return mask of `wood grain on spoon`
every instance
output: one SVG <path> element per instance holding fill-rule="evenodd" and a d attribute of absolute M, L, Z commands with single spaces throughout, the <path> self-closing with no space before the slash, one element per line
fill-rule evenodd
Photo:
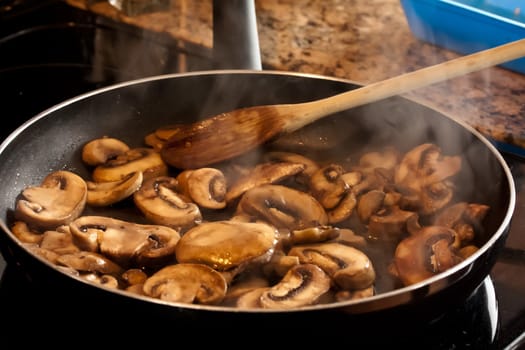
<path fill-rule="evenodd" d="M 247 152 L 282 134 L 293 132 L 323 117 L 355 107 L 407 92 L 412 90 L 503 63 L 525 56 L 525 39 L 522 39 L 482 51 L 364 86 L 353 90 L 310 102 L 301 103 L 255 106 L 233 110 L 190 124 L 181 126 L 179 130 L 165 142 L 161 150 L 162 157 L 168 164 L 181 169 L 194 169 L 229 159 Z"/>

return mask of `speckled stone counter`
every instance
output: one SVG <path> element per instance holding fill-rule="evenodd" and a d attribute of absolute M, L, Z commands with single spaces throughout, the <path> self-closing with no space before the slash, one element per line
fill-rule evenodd
<path fill-rule="evenodd" d="M 370 83 L 455 58 L 457 54 L 419 40 L 412 35 L 399 0 L 326 0 L 322 1 L 290 0 L 255 0 L 262 63 L 264 68 L 318 74 L 344 78 L 363 84 Z M 497 67 L 493 67 L 410 92 L 404 95 L 467 123 L 491 139 L 525 149 L 525 75 Z M 123 14 L 104 1 L 66 0 L 71 5 L 91 11 L 128 24 L 159 32 L 164 32 L 180 40 L 207 48 L 212 46 L 213 32 L 211 0 L 188 1 L 182 0 L 172 0 L 169 11 L 153 12 L 130 17 Z"/>

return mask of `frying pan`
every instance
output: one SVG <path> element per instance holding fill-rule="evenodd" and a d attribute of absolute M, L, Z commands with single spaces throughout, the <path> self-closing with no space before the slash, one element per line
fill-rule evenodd
<path fill-rule="evenodd" d="M 69 169 L 88 179 L 91 171 L 81 162 L 81 148 L 87 141 L 107 135 L 121 139 L 131 146 L 142 146 L 145 135 L 159 127 L 176 123 L 189 123 L 226 111 L 253 105 L 302 102 L 325 97 L 359 87 L 351 81 L 315 75 L 273 71 L 231 70 L 206 71 L 156 76 L 127 82 L 96 90 L 61 103 L 30 119 L 8 136 L 0 146 L 0 190 L 3 195 L 0 200 L 2 253 L 8 262 L 20 266 L 31 281 L 44 285 L 56 302 L 68 305 L 67 309 L 123 316 L 125 310 L 141 317 L 155 317 L 179 326 L 218 327 L 248 324 L 257 325 L 257 329 L 300 326 L 321 329 L 342 323 L 366 328 L 386 321 L 392 326 L 396 317 L 415 320 L 439 318 L 440 314 L 452 305 L 458 305 L 474 292 L 489 273 L 506 239 L 515 205 L 515 191 L 512 175 L 502 156 L 488 140 L 469 126 L 426 106 L 398 96 L 335 114 L 265 146 L 282 145 L 304 152 L 322 149 L 326 157 L 335 157 L 353 150 L 361 150 L 392 144 L 404 152 L 425 141 L 439 145 L 445 154 L 461 154 L 465 160 L 460 177 L 459 196 L 490 206 L 479 241 L 480 249 L 464 261 L 444 272 L 414 285 L 393 289 L 385 286 L 377 295 L 360 300 L 340 302 L 285 311 L 265 310 L 250 311 L 222 307 L 168 303 L 93 284 L 64 272 L 27 250 L 10 231 L 16 199 L 25 187 L 40 183 L 44 177 L 54 170 Z M 109 215 L 124 219 L 141 221 L 137 212 L 120 208 L 97 210 L 88 208 L 86 214 Z"/>

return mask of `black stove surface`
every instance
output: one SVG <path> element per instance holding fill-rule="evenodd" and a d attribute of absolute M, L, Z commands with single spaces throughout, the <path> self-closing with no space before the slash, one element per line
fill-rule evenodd
<path fill-rule="evenodd" d="M 165 38 L 150 35 L 144 40 L 144 33 L 115 24 L 91 14 L 73 8 L 60 1 L 0 0 L 0 82 L 2 139 L 24 121 L 57 103 L 81 93 L 118 82 L 158 74 L 205 69 L 211 67 L 208 58 L 200 52 L 183 51 Z M 399 343 L 426 349 L 518 349 L 525 340 L 525 278 L 525 238 L 522 234 L 525 230 L 525 203 L 522 199 L 525 188 L 525 161 L 509 155 L 507 159 L 516 180 L 518 195 L 516 212 L 506 244 L 491 273 L 465 302 L 445 310 L 440 317 L 408 329 L 406 325 L 390 324 L 388 334 L 399 334 Z M 0 255 L 0 318 L 11 323 L 12 329 L 37 327 L 40 322 L 50 322 L 49 315 L 54 315 L 58 322 L 69 322 L 85 316 L 71 311 L 70 304 L 64 304 L 46 294 L 46 287 L 29 281 L 15 263 L 3 261 Z M 367 337 L 369 346 L 387 342 L 391 345 L 400 345 L 391 339 L 387 340 L 380 336 L 384 330 L 375 329 L 360 335 Z M 0 327 L 0 345 L 7 336 Z M 123 310 L 122 317 L 128 317 L 133 311 Z M 46 295 L 45 303 L 34 295 Z M 139 50 L 141 55 L 133 55 L 131 50 Z M 417 338 L 418 342 L 411 345 L 411 337 Z"/>

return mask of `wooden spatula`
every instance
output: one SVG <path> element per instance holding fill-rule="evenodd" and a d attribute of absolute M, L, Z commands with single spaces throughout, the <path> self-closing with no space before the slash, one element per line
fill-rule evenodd
<path fill-rule="evenodd" d="M 292 132 L 323 117 L 352 108 L 453 78 L 519 58 L 525 55 L 525 38 L 516 41 L 394 77 L 329 97 L 305 103 L 266 105 L 243 108 L 227 112 L 190 124 L 181 126 L 162 146 L 161 155 L 168 164 L 181 169 L 190 169 L 202 167 L 240 155 L 284 133 Z"/>

